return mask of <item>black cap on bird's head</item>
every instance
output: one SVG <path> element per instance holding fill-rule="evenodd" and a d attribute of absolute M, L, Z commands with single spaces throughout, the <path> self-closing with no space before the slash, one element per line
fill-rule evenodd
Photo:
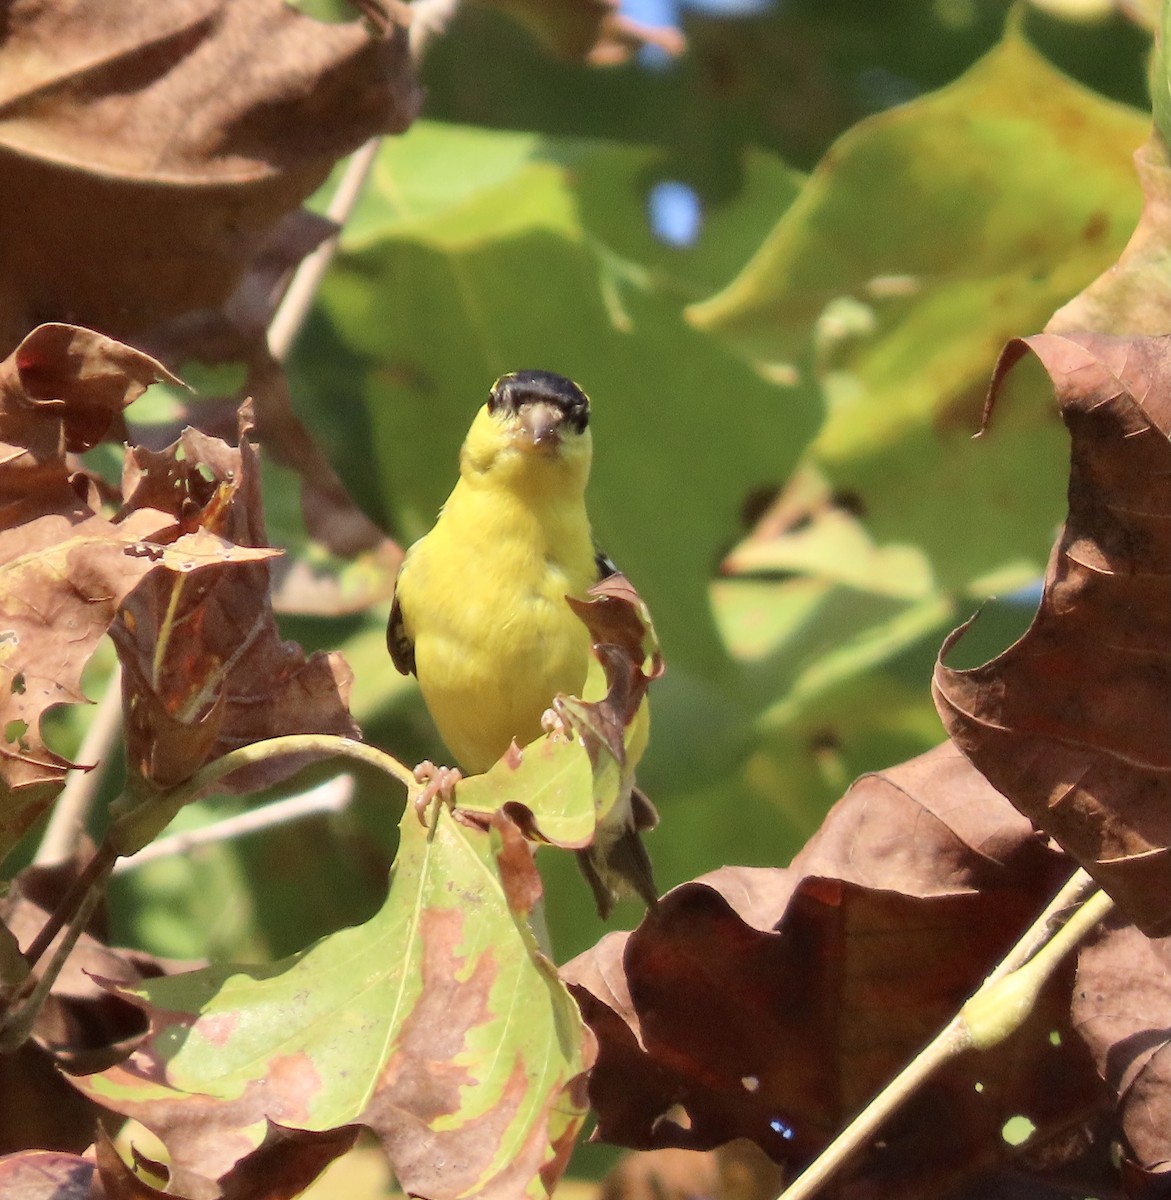
<path fill-rule="evenodd" d="M 552 372 L 540 370 L 526 370 L 505 374 L 496 381 L 489 394 L 488 409 L 490 413 L 517 416 L 530 429 L 535 443 L 551 437 L 555 440 L 563 427 L 580 435 L 588 427 L 590 402 L 584 391 L 570 379 Z"/>

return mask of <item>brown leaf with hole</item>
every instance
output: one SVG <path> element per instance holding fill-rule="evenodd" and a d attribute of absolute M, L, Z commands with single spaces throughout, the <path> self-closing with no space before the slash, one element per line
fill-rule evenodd
<path fill-rule="evenodd" d="M 865 777 L 851 788 L 789 870 L 726 868 L 669 892 L 633 934 L 611 936 L 562 970 L 601 1044 L 589 1088 L 601 1138 L 628 1146 L 710 1148 L 736 1137 L 750 1138 L 778 1162 L 797 1167 L 817 1152 L 950 1019 L 1072 869 L 1067 858 L 1048 847 L 953 747 L 947 745 L 883 774 Z M 1076 1135 L 1104 1101 L 1102 1086 L 1068 1022 L 1071 967 L 1056 974 L 1023 1029 L 993 1051 L 962 1056 L 925 1083 L 843 1181 L 839 1195 L 904 1198 L 956 1194 L 974 1179 L 1007 1173 L 1038 1187 L 1055 1171 L 1094 1179 L 1090 1151 Z M 1025 1113 L 1036 1127 L 1027 1162 L 1000 1135 L 1005 1120 Z"/>
<path fill-rule="evenodd" d="M 582 59 L 596 66 L 609 66 L 625 62 L 643 46 L 654 46 L 672 56 L 681 54 L 685 45 L 682 35 L 674 28 L 649 26 L 622 13 L 618 0 L 479 0 L 506 13 L 527 28 L 553 52 L 568 59 Z"/>
<path fill-rule="evenodd" d="M 41 319 L 68 318 L 181 355 L 198 354 L 209 337 L 209 316 L 228 303 L 247 312 L 272 276 L 272 256 L 287 259 L 321 236 L 321 221 L 296 215 L 298 206 L 327 176 L 335 162 L 374 134 L 403 131 L 414 117 L 419 101 L 407 50 L 405 8 L 390 0 L 365 6 L 380 22 L 322 23 L 277 0 L 180 0 L 144 5 L 125 0 L 81 0 L 62 7 L 43 0 L 16 0 L 5 7 L 4 39 L 0 42 L 0 155 L 6 185 L 0 203 L 0 347 L 8 348 Z M 244 322 L 262 330 L 258 312 Z"/>
<path fill-rule="evenodd" d="M 1147 1191 L 1131 1190 L 1131 1194 L 1164 1195 L 1171 1180 L 1171 940 L 1150 940 L 1133 926 L 1114 919 L 1081 949 L 1072 1008 L 1073 1023 L 1092 1053 L 1100 1073 L 1117 1097 L 1117 1122 L 1124 1141 L 1126 1171 L 1142 1178 Z"/>
<path fill-rule="evenodd" d="M 53 799 L 72 763 L 46 746 L 40 727 L 45 712 L 57 704 L 82 703 L 81 676 L 123 599 L 155 565 L 150 547 L 156 538 L 169 536 L 175 524 L 170 515 L 145 506 L 115 522 L 99 514 L 91 483 L 84 474 L 71 474 L 67 453 L 89 447 L 119 427 L 122 409 L 167 372 L 155 360 L 101 335 L 74 327 L 49 325 L 34 330 L 0 366 L 0 798 L 0 858 Z"/>
<path fill-rule="evenodd" d="M 318 733 L 361 736 L 346 704 L 352 675 L 339 653 L 317 653 L 307 659 L 299 646 L 282 640 L 271 607 L 268 558 L 276 553 L 266 545 L 256 450 L 246 438 L 251 428 L 251 407 L 241 409 L 239 448 L 190 429 L 166 452 L 133 449 L 127 457 L 123 484 L 129 510 L 166 505 L 187 532 L 168 548 L 160 571 L 129 596 L 111 633 L 123 664 L 128 762 L 133 770 L 156 786 L 167 787 L 187 779 L 204 763 L 239 746 L 283 734 Z M 299 756 L 248 768 L 217 784 L 220 789 L 251 791 L 285 778 L 305 764 Z"/>
<path fill-rule="evenodd" d="M 935 701 L 948 732 L 992 784 L 1081 863 L 1145 932 L 1156 937 L 1171 929 L 1171 623 L 1171 338 L 1119 338 L 1089 333 L 1060 336 L 1046 334 L 1010 343 L 996 368 L 989 405 L 1006 373 L 1029 350 L 1038 356 L 1052 378 L 1072 442 L 1068 517 L 1050 558 L 1039 610 L 1027 633 L 995 659 L 976 669 L 961 671 L 943 665 L 947 652 L 964 631 L 953 633 L 941 652 L 934 679 Z"/>

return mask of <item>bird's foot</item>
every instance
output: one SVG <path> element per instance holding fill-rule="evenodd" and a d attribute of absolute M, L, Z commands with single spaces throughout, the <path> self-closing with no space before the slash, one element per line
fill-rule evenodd
<path fill-rule="evenodd" d="M 546 734 L 557 735 L 569 741 L 574 737 L 572 728 L 563 715 L 551 706 L 543 712 L 541 719 L 541 728 Z"/>
<path fill-rule="evenodd" d="M 463 777 L 459 769 L 451 767 L 440 767 L 428 760 L 417 765 L 413 772 L 415 780 L 424 787 L 414 799 L 414 806 L 420 822 L 428 827 L 432 822 L 432 808 L 437 802 L 446 806 L 451 811 L 455 806 L 455 786 Z"/>

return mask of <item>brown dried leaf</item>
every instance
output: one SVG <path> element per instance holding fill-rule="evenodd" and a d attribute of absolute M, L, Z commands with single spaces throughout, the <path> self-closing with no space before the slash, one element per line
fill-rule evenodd
<path fill-rule="evenodd" d="M 98 1071 L 122 1059 L 148 1030 L 140 1009 L 94 981 L 96 977 L 129 985 L 176 970 L 194 968 L 194 963 L 166 963 L 142 951 L 112 949 L 105 944 L 104 916 L 100 908 L 80 937 L 57 978 L 33 1028 L 31 1037 L 59 1066 L 75 1072 Z M 77 877 L 82 864 L 74 860 L 49 867 L 28 867 L 17 875 L 0 903 L 0 919 L 25 950 L 36 938 Z M 40 976 L 61 938 L 60 934 L 40 960 L 34 973 Z"/>
<path fill-rule="evenodd" d="M 5 496 L 27 504 L 32 493 L 62 490 L 69 472 L 65 453 L 90 449 L 111 434 L 121 434 L 121 412 L 156 381 L 180 382 L 153 358 L 91 330 L 63 324 L 45 324 L 32 331 L 0 365 L 0 504 Z M 17 523 L 19 510 L 0 506 L 0 529 Z"/>
<path fill-rule="evenodd" d="M 324 25 L 278 0 L 178 0 L 145 6 L 125 0 L 81 0 L 63 7 L 40 0 L 17 0 L 7 5 L 0 58 L 0 156 L 5 182 L 0 211 L 0 347 L 12 346 L 33 325 L 48 317 L 68 317 L 125 337 L 166 346 L 171 355 L 198 353 L 209 315 L 229 301 L 247 313 L 249 288 L 267 298 L 272 256 L 286 260 L 291 230 L 277 228 L 324 179 L 335 162 L 375 133 L 402 131 L 414 117 L 418 101 L 407 50 L 403 9 L 391 0 L 367 8 L 386 17 L 377 33 L 362 21 Z M 290 244 L 307 244 L 302 219 Z M 261 327 L 258 310 L 245 323 Z"/>
<path fill-rule="evenodd" d="M 612 935 L 563 970 L 601 1044 L 590 1086 L 602 1138 L 629 1146 L 709 1148 L 736 1137 L 749 1137 L 778 1162 L 796 1166 L 808 1159 L 949 1020 L 1069 872 L 1068 859 L 1049 849 L 953 747 L 946 746 L 852 787 L 789 871 L 729 867 L 672 891 L 632 935 Z M 995 1050 L 955 1060 L 923 1086 L 841 1187 L 840 1195 L 939 1197 L 986 1171 L 1008 1172 L 1033 1185 L 1060 1167 L 1079 1175 L 1087 1147 L 1071 1135 L 1102 1100 L 1099 1082 L 1068 1024 L 1069 970 L 1053 980 L 1024 1028 Z M 999 1135 L 1005 1119 L 1019 1112 L 1033 1120 L 1032 1163 L 1023 1163 Z"/>
<path fill-rule="evenodd" d="M 316 653 L 307 660 L 299 646 L 282 640 L 271 609 L 268 559 L 275 552 L 266 547 L 256 452 L 246 437 L 251 425 L 250 406 L 241 411 L 239 449 L 190 429 L 166 452 L 135 450 L 128 455 L 123 487 L 129 509 L 167 505 L 188 532 L 159 561 L 164 569 L 130 595 L 112 632 L 125 672 L 128 762 L 142 777 L 163 788 L 189 778 L 201 764 L 238 746 L 282 734 L 321 733 L 361 736 L 345 704 L 352 676 L 340 655 Z M 224 786 L 247 792 L 285 778 L 304 763 L 290 758 L 233 774 Z"/>
<path fill-rule="evenodd" d="M 6 1098 L 0 1109 L 0 1154 L 14 1154 L 34 1146 L 44 1150 L 81 1152 L 92 1143 L 95 1124 L 102 1110 L 70 1085 L 51 1056 L 35 1043 L 26 1042 L 13 1052 L 0 1055 L 0 1094 Z M 0 1195 L 7 1200 L 11 1193 L 5 1171 L 6 1160 L 0 1159 Z M 11 1097 L 19 1097 L 19 1103 L 9 1102 Z"/>
<path fill-rule="evenodd" d="M 0 796 L 0 857 L 48 805 L 72 764 L 48 748 L 41 733 L 41 718 L 54 704 L 83 702 L 81 674 L 124 598 L 155 565 L 146 540 L 169 534 L 175 522 L 167 514 L 145 507 L 115 524 L 97 513 L 87 478 L 70 475 L 65 452 L 90 446 L 117 427 L 122 409 L 167 372 L 153 359 L 93 332 L 68 326 L 41 326 L 0 365 Z"/>
<path fill-rule="evenodd" d="M 1164 1194 L 1171 1179 L 1171 944 L 1165 939 L 1153 942 L 1132 926 L 1116 920 L 1081 949 L 1072 1008 L 1073 1025 L 1091 1050 L 1099 1072 L 1117 1096 L 1117 1116 L 1131 1170 L 1157 1177 L 1145 1181 L 1151 1191 L 1131 1194 Z"/>
<path fill-rule="evenodd" d="M 648 26 L 621 13 L 617 0 L 479 0 L 506 13 L 528 28 L 553 52 L 565 58 L 583 59 L 596 66 L 615 65 L 624 62 L 644 45 L 654 45 L 672 56 L 682 53 L 686 42 L 675 28 Z"/>
<path fill-rule="evenodd" d="M 972 671 L 951 670 L 942 661 L 963 630 L 954 633 L 942 649 L 934 680 L 935 701 L 949 733 L 991 783 L 1080 862 L 1144 931 L 1155 936 L 1171 931 L 1171 675 L 1167 649 L 1171 635 L 1171 338 L 1122 338 L 1088 333 L 1061 336 L 1047 334 L 1009 343 L 995 371 L 989 405 L 1007 371 L 1029 350 L 1040 358 L 1053 380 L 1072 442 L 1068 518 L 1051 557 L 1039 611 L 1027 634 L 995 659 Z"/>
<path fill-rule="evenodd" d="M 0 534 L 0 733 L 0 779 L 8 796 L 0 820 L 0 854 L 13 843 L 49 800 L 72 764 L 45 745 L 40 728 L 43 713 L 56 704 L 86 702 L 80 686 L 83 670 L 113 620 L 121 601 L 155 565 L 141 543 L 171 526 L 169 518 L 147 509 L 114 526 L 79 503 L 73 513 L 44 513 Z"/>

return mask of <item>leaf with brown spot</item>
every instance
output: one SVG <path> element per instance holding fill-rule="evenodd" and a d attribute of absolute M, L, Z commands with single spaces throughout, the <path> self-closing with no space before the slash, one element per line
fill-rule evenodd
<path fill-rule="evenodd" d="M 416 113 L 418 97 L 409 60 L 402 7 L 389 0 L 366 7 L 382 21 L 378 30 L 362 21 L 324 24 L 277 0 L 177 0 L 155 5 L 87 0 L 62 7 L 31 0 L 7 4 L 0 57 L 0 158 L 6 183 L 0 203 L 0 343 L 6 350 L 41 319 L 66 316 L 140 343 L 157 344 L 175 357 L 223 352 L 223 338 L 261 332 L 271 300 L 274 258 L 282 270 L 321 235 L 322 222 L 295 211 L 341 158 L 374 134 L 404 130 Z"/>
<path fill-rule="evenodd" d="M 817 1152 L 950 1019 L 1061 883 L 1071 869 L 950 745 L 853 785 L 789 870 L 726 868 L 669 892 L 633 934 L 612 935 L 562 970 L 601 1044 L 589 1091 L 603 1139 L 645 1150 L 669 1145 L 704 1150 L 736 1137 L 750 1138 L 777 1161 L 795 1169 Z M 1103 1100 L 1100 1083 L 1071 1029 L 1068 1013 L 1071 971 L 1056 975 L 1023 1028 L 995 1050 L 960 1057 L 926 1082 L 851 1170 L 839 1194 L 905 1198 L 957 1194 L 974 1179 L 1007 1174 L 1022 1186 L 1038 1186 L 1062 1169 L 1078 1180 L 1092 1173 L 1085 1146 L 1068 1137 Z M 1029 1152 L 1048 1151 L 1043 1167 L 1022 1161 L 999 1134 L 1006 1118 L 1026 1113 L 1037 1128 Z"/>
<path fill-rule="evenodd" d="M 267 1121 L 280 1126 L 290 1142 L 364 1123 L 380 1137 L 404 1191 L 438 1200 L 467 1196 L 502 1199 L 549 1194 L 561 1173 L 584 1114 L 584 1073 L 591 1060 L 592 1042 L 555 970 L 539 951 L 527 921 L 541 890 L 531 855 L 515 825 L 499 814 L 486 832 L 442 811 L 432 838 L 408 805 L 389 894 L 381 911 L 367 924 L 333 934 L 282 963 L 261 967 L 218 965 L 206 970 L 116 990 L 144 1007 L 151 1019 L 151 1036 L 123 1065 L 74 1081 L 81 1091 L 106 1107 L 134 1116 L 162 1136 L 171 1155 L 175 1188 L 250 1171 Z"/>
<path fill-rule="evenodd" d="M 128 758 L 133 770 L 156 786 L 168 787 L 188 778 L 204 763 L 236 747 L 282 734 L 317 733 L 361 736 L 346 706 L 351 675 L 340 655 L 317 653 L 307 659 L 299 646 L 282 640 L 272 612 L 267 559 L 278 553 L 266 545 L 256 452 L 247 439 L 251 417 L 248 406 L 241 412 L 239 449 L 190 429 L 169 449 L 158 453 L 137 449 L 129 453 L 123 482 L 129 510 L 167 506 L 187 531 L 158 557 L 159 572 L 129 596 L 111 633 L 123 664 Z M 297 758 L 283 758 L 234 774 L 217 786 L 247 792 L 283 779 L 304 764 Z"/>
<path fill-rule="evenodd" d="M 1029 350 L 1038 356 L 1052 377 L 1072 441 L 1068 517 L 1051 556 L 1039 610 L 1027 633 L 996 658 L 976 669 L 959 672 L 943 664 L 963 628 L 944 644 L 933 680 L 936 703 L 948 732 L 991 783 L 1080 862 L 1144 931 L 1155 936 L 1171 931 L 1171 664 L 1166 650 L 1171 638 L 1171 338 L 1122 338 L 1086 333 L 1063 336 L 1045 334 L 1009 343 L 996 369 L 989 404 L 1008 370 Z"/>

